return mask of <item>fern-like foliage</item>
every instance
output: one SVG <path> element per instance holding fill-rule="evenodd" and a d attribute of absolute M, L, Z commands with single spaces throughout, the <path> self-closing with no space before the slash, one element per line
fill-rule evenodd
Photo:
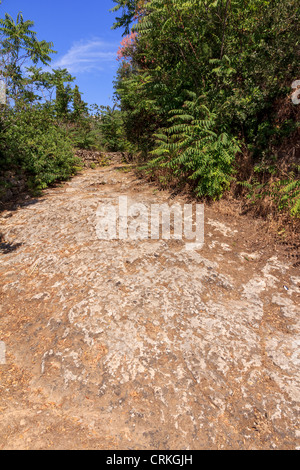
<path fill-rule="evenodd" d="M 293 217 L 300 217 L 300 179 L 288 179 L 290 180 L 280 181 L 279 187 L 280 185 L 279 193 L 280 197 L 279 204 L 280 209 L 288 209 Z"/>
<path fill-rule="evenodd" d="M 275 207 L 280 211 L 289 212 L 292 217 L 300 218 L 300 180 L 297 174 L 300 169 L 296 167 L 296 174 L 292 171 L 286 179 L 279 179 L 275 181 L 262 183 L 254 177 L 251 182 L 244 181 L 236 183 L 246 189 L 248 193 L 246 197 L 254 204 L 257 200 L 261 200 L 268 198 Z"/>
<path fill-rule="evenodd" d="M 176 177 L 189 179 L 195 181 L 195 191 L 198 197 L 207 196 L 218 199 L 229 186 L 232 179 L 234 157 L 240 150 L 238 141 L 226 133 L 218 133 L 216 121 L 217 116 L 201 103 L 201 97 L 197 97 L 194 93 L 188 92 L 189 99 L 184 104 L 182 108 L 170 112 L 169 127 L 156 134 L 156 147 L 152 152 L 153 158 L 148 166 L 155 168 L 169 168 Z"/>

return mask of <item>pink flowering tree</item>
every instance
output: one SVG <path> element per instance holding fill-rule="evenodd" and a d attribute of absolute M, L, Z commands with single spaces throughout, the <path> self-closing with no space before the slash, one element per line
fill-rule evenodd
<path fill-rule="evenodd" d="M 121 42 L 120 46 L 117 53 L 117 60 L 122 61 L 128 61 L 130 62 L 134 53 L 136 49 L 137 39 L 137 33 L 135 32 L 131 32 L 131 33 L 124 37 L 124 38 Z"/>

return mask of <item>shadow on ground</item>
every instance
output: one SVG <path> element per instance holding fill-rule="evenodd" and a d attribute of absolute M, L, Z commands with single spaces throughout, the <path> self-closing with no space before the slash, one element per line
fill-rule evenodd
<path fill-rule="evenodd" d="M 13 252 L 17 250 L 21 245 L 22 247 L 22 243 L 14 243 L 6 242 L 2 233 L 0 233 L 0 253 L 4 254 L 8 254 Z"/>

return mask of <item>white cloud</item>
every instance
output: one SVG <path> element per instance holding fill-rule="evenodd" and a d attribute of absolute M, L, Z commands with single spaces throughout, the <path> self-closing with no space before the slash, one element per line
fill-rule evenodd
<path fill-rule="evenodd" d="M 51 68 L 66 68 L 71 73 L 82 73 L 100 70 L 105 70 L 109 65 L 116 64 L 116 59 L 117 55 L 116 53 L 118 45 L 111 43 L 107 43 L 97 38 L 89 40 L 82 40 L 73 44 L 67 53 L 55 62 L 51 64 Z"/>

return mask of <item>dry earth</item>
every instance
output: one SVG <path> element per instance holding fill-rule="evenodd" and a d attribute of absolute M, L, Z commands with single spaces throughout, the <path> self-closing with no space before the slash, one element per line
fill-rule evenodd
<path fill-rule="evenodd" d="M 124 172 L 116 162 L 107 168 L 89 169 L 59 187 L 46 190 L 40 199 L 26 201 L 17 210 L 3 212 L 0 216 L 2 239 L 0 254 L 0 340 L 6 344 L 6 364 L 0 365 L 0 449 L 158 449 L 162 450 L 225 449 L 300 449 L 299 409 L 300 403 L 300 345 L 299 270 L 273 246 L 262 243 L 262 223 L 247 218 L 221 215 L 213 206 L 205 209 L 205 246 L 199 251 L 186 251 L 184 241 L 99 241 L 96 232 L 96 211 L 99 204 L 114 201 L 121 195 L 127 195 L 131 201 L 144 203 L 185 202 L 181 196 L 171 200 L 169 193 L 156 191 L 155 186 L 140 180 L 132 172 Z"/>

